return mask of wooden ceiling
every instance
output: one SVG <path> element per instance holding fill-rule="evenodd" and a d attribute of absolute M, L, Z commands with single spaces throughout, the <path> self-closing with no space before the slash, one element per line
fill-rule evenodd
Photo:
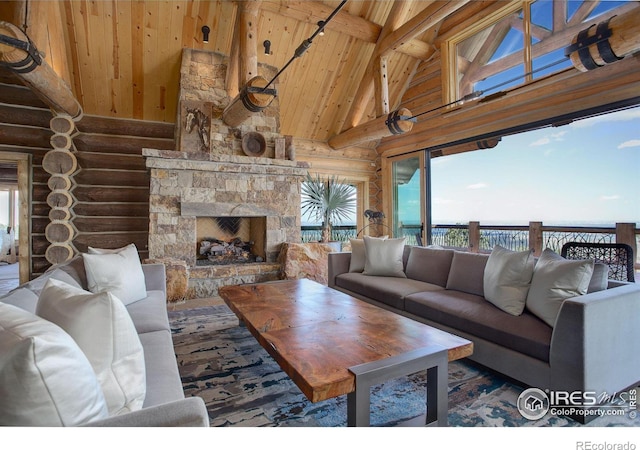
<path fill-rule="evenodd" d="M 0 17 L 24 29 L 24 12 L 28 17 L 26 31 L 51 66 L 67 81 L 86 114 L 169 122 L 175 122 L 176 115 L 181 54 L 183 48 L 201 49 L 230 55 L 239 1 L 131 1 L 127 0 L 97 1 L 81 0 L 1 2 Z M 441 1 L 410 0 L 402 1 L 370 1 L 350 0 L 327 26 L 325 35 L 315 38 L 310 49 L 291 64 L 278 80 L 281 111 L 281 132 L 303 138 L 324 141 L 344 129 L 376 117 L 375 102 L 371 90 L 364 89 L 363 79 L 374 53 L 388 50 L 387 73 L 390 109 L 397 107 L 419 63 L 432 57 L 437 50 L 433 43 L 438 33 L 456 25 L 453 21 L 443 26 L 442 18 L 459 8 L 469 7 L 467 15 L 496 2 Z M 258 62 L 282 68 L 293 55 L 296 48 L 316 31 L 318 21 L 326 19 L 340 1 L 305 1 L 263 0 L 259 2 L 258 25 Z M 202 25 L 210 26 L 209 43 L 203 43 Z M 266 55 L 261 43 L 270 40 L 272 55 Z M 396 34 L 382 43 L 384 37 L 403 26 L 403 35 Z"/>

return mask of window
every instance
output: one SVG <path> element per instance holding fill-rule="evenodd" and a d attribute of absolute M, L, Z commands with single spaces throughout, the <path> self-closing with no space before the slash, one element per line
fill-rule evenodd
<path fill-rule="evenodd" d="M 452 102 L 476 91 L 481 91 L 484 96 L 530 82 L 538 78 L 558 72 L 572 66 L 570 59 L 564 55 L 564 49 L 569 46 L 578 32 L 615 14 L 621 9 L 629 7 L 628 1 L 551 1 L 545 0 L 527 1 L 511 3 L 493 16 L 466 30 L 448 42 L 447 53 L 449 75 L 449 90 L 445 93 L 448 102 Z"/>
<path fill-rule="evenodd" d="M 422 240 L 423 195 L 423 186 L 421 165 L 423 168 L 422 156 L 413 156 L 395 160 L 392 164 L 392 228 L 394 237 L 407 237 L 407 244 L 416 245 L 418 234 Z"/>

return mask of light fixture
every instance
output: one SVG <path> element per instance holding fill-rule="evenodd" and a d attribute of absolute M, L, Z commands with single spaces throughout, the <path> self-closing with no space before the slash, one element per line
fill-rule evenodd
<path fill-rule="evenodd" d="M 203 36 L 203 43 L 208 43 L 209 41 L 210 28 L 208 26 L 204 25 L 201 30 L 202 30 Z"/>
<path fill-rule="evenodd" d="M 317 22 L 317 25 L 319 29 L 319 31 L 318 35 L 320 36 L 324 36 L 324 30 L 325 22 L 321 20 Z"/>
<path fill-rule="evenodd" d="M 265 56 L 266 55 L 270 55 L 272 54 L 271 49 L 271 43 L 269 40 L 265 40 L 263 43 Z"/>

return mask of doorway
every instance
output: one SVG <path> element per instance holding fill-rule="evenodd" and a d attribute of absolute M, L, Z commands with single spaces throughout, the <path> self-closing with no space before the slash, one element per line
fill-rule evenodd
<path fill-rule="evenodd" d="M 0 291 L 4 293 L 29 280 L 30 272 L 29 262 L 30 258 L 29 236 L 30 232 L 29 198 L 30 186 L 30 154 L 0 152 Z"/>

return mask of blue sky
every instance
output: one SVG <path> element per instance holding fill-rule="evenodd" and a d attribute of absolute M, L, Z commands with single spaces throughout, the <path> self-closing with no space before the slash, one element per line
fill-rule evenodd
<path fill-rule="evenodd" d="M 549 224 L 612 224 L 616 222 L 629 222 L 640 223 L 640 203 L 638 189 L 640 174 L 640 107 L 583 120 L 559 128 L 546 128 L 503 138 L 496 148 L 436 158 L 432 160 L 433 221 L 440 224 L 463 223 L 473 220 L 488 224 L 526 224 L 530 221 L 542 221 Z M 417 198 L 407 199 L 412 202 L 419 202 Z M 418 185 L 413 194 L 417 194 Z"/>

